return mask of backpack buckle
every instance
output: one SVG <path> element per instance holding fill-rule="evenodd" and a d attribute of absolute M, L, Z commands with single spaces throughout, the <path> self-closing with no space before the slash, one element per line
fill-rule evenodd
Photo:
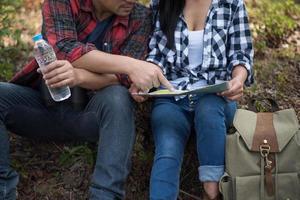
<path fill-rule="evenodd" d="M 268 140 L 264 140 L 264 144 L 260 145 L 260 152 L 262 157 L 264 158 L 265 162 L 265 168 L 267 169 L 271 169 L 272 167 L 272 161 L 268 159 L 268 157 L 270 153 L 271 148 L 267 141 Z"/>

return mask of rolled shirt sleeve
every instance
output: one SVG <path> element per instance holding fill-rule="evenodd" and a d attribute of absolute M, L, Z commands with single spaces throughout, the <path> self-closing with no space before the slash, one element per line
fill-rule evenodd
<path fill-rule="evenodd" d="M 234 67 L 239 66 L 244 66 L 248 73 L 247 79 L 245 82 L 245 86 L 250 86 L 254 82 L 253 71 L 253 59 L 254 53 L 251 34 L 249 24 L 247 12 L 243 0 L 239 0 L 238 7 L 233 17 L 233 19 L 229 28 L 228 35 L 229 50 L 227 56 L 229 65 L 228 66 L 228 73 L 231 74 Z"/>
<path fill-rule="evenodd" d="M 76 23 L 72 11 L 72 6 L 69 0 L 55 1 L 57 0 L 45 0 L 43 6 L 42 10 L 43 18 L 43 25 L 42 30 L 43 36 L 53 47 L 56 53 L 58 59 L 64 59 L 72 62 L 76 60 L 85 54 L 93 50 L 97 49 L 94 44 L 88 43 L 85 44 L 80 41 L 77 34 Z"/>

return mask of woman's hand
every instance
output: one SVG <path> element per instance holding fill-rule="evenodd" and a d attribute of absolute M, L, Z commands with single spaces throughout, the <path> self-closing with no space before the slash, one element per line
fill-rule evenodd
<path fill-rule="evenodd" d="M 129 91 L 132 97 L 136 102 L 141 103 L 147 100 L 149 99 L 146 97 L 141 96 L 137 95 L 136 94 L 141 91 L 139 90 L 133 83 L 129 89 Z"/>
<path fill-rule="evenodd" d="M 75 86 L 79 84 L 79 75 L 76 70 L 71 64 L 71 63 L 65 60 L 58 60 L 60 61 L 55 61 L 44 68 L 40 68 L 43 74 L 43 78 L 44 78 L 47 85 L 52 88 L 56 88 L 64 86 L 67 86 L 71 87 Z"/>
<path fill-rule="evenodd" d="M 244 88 L 244 83 L 247 77 L 247 70 L 242 66 L 236 66 L 233 71 L 232 73 L 232 77 L 233 77 L 231 81 L 229 81 L 229 89 L 221 93 L 218 94 L 225 97 L 226 97 L 230 100 L 234 101 L 238 100 L 243 96 Z"/>

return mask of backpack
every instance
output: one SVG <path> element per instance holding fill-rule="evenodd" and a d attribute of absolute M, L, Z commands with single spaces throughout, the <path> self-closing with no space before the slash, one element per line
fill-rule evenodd
<path fill-rule="evenodd" d="M 228 134 L 226 138 L 226 156 L 225 173 L 220 182 L 220 192 L 223 194 L 224 200 L 300 200 L 300 136 L 299 125 L 295 111 L 293 109 L 279 110 L 277 104 L 271 103 L 275 105 L 276 112 L 258 113 L 248 110 L 238 109 L 235 115 L 233 124 L 236 129 L 235 134 Z"/>

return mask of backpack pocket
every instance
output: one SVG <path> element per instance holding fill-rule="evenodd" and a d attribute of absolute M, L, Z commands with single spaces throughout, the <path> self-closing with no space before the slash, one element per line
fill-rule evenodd
<path fill-rule="evenodd" d="M 234 199 L 237 200 L 260 200 L 260 176 L 247 176 L 245 177 L 236 177 L 234 185 Z"/>
<path fill-rule="evenodd" d="M 261 177 L 260 175 L 254 176 L 236 177 L 234 179 L 227 174 L 225 174 L 220 181 L 220 191 L 223 195 L 224 200 L 260 200 L 260 191 Z M 273 175 L 273 180 L 275 184 L 275 178 L 277 182 L 277 188 L 275 188 L 275 195 L 273 196 L 268 196 L 266 191 L 264 195 L 264 200 L 275 200 L 275 196 L 277 194 L 279 200 L 300 200 L 300 174 L 296 173 L 282 173 L 277 176 Z"/>
<path fill-rule="evenodd" d="M 221 179 L 219 185 L 219 189 L 223 196 L 223 200 L 232 200 L 232 195 L 233 197 L 232 193 L 233 189 L 231 188 L 233 187 L 232 184 L 232 179 L 226 172 L 223 177 Z"/>
<path fill-rule="evenodd" d="M 283 174 L 279 174 L 277 178 L 278 184 L 277 189 L 278 199 L 282 199 L 287 200 L 285 199 L 294 200 L 299 200 L 300 198 L 300 173 L 285 173 Z"/>

